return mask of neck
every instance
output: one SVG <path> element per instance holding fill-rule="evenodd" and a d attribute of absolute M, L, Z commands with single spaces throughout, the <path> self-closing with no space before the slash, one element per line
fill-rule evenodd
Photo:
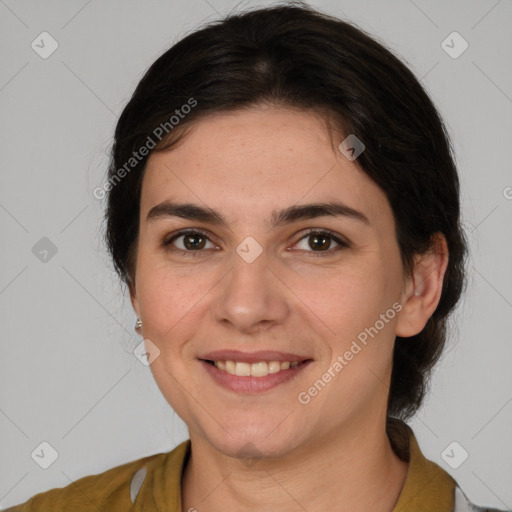
<path fill-rule="evenodd" d="M 382 422 L 366 421 L 364 429 L 358 425 L 352 428 L 338 428 L 308 446 L 303 446 L 279 459 L 260 459 L 251 464 L 226 456 L 215 449 L 202 437 L 191 434 L 191 454 L 182 478 L 182 512 L 191 510 L 217 512 L 228 510 L 269 512 L 278 509 L 282 512 L 293 512 L 306 510 L 310 512 L 323 511 L 327 508 L 343 511 L 359 512 L 370 510 L 377 512 L 392 512 L 404 483 L 409 463 L 400 460 L 393 450 L 385 433 L 385 417 Z"/>

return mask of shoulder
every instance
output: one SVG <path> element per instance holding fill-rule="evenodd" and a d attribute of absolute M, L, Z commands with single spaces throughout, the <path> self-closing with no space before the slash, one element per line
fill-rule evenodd
<path fill-rule="evenodd" d="M 37 494 L 24 503 L 9 508 L 4 512 L 62 512 L 66 511 L 81 512 L 101 510 L 106 510 L 110 512 L 130 510 L 145 480 L 153 480 L 154 474 L 165 466 L 168 461 L 184 443 L 171 451 L 160 453 L 144 457 L 112 468 L 104 472 L 83 477 L 64 487 L 55 488 Z"/>
<path fill-rule="evenodd" d="M 468 498 L 460 488 L 459 486 L 456 486 L 455 491 L 455 495 L 454 512 L 511 512 L 509 511 L 503 511 L 498 509 L 480 506 L 477 505 L 471 502 Z"/>
<path fill-rule="evenodd" d="M 479 505 L 471 502 L 451 475 L 438 465 L 424 456 L 412 430 L 406 423 L 397 419 L 388 419 L 387 430 L 390 441 L 395 452 L 401 459 L 409 461 L 409 470 L 403 488 L 393 512 L 408 512 L 412 510 L 418 510 L 442 512 L 511 512 Z"/>

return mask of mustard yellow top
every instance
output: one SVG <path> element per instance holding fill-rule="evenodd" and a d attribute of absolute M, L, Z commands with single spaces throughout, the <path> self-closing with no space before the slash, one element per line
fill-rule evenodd
<path fill-rule="evenodd" d="M 161 453 L 142 458 L 110 469 L 100 474 L 86 476 L 63 488 L 56 488 L 37 494 L 25 503 L 9 508 L 6 512 L 83 512 L 87 511 L 124 512 L 130 511 L 135 512 L 181 512 L 181 477 L 190 453 L 190 439 L 180 444 L 170 452 Z M 390 439 L 400 457 L 409 461 L 409 468 L 405 483 L 393 512 L 453 512 L 456 483 L 443 469 L 423 456 L 411 428 L 402 423 L 399 434 Z"/>

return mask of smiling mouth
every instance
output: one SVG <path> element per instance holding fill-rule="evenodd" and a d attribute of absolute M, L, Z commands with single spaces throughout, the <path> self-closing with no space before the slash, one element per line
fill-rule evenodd
<path fill-rule="evenodd" d="M 213 360 L 201 359 L 205 362 L 228 374 L 240 377 L 265 377 L 271 374 L 275 374 L 295 368 L 302 365 L 307 362 L 311 361 L 311 359 L 306 359 L 302 361 L 296 361 L 292 362 L 288 361 L 262 361 L 251 363 L 228 360 Z"/>

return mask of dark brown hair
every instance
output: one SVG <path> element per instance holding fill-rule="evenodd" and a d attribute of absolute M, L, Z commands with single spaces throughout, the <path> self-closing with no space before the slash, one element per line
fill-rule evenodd
<path fill-rule="evenodd" d="M 395 218 L 398 243 L 405 272 L 411 273 L 414 254 L 422 254 L 431 249 L 434 235 L 441 231 L 447 240 L 449 260 L 439 305 L 421 333 L 409 338 L 396 337 L 388 409 L 388 416 L 406 419 L 418 410 L 425 394 L 429 376 L 443 349 L 447 333 L 447 319 L 459 300 L 465 284 L 465 261 L 467 245 L 460 221 L 459 182 L 447 132 L 433 103 L 411 71 L 384 46 L 352 24 L 323 14 L 299 1 L 231 15 L 197 30 L 185 37 L 160 56 L 148 69 L 122 113 L 117 124 L 108 176 L 106 220 L 106 242 L 118 274 L 128 286 L 132 286 L 136 260 L 141 186 L 146 162 L 152 151 L 167 150 L 185 135 L 189 126 L 209 113 L 243 109 L 263 103 L 330 113 L 337 120 L 340 133 L 353 134 L 365 144 L 365 150 L 356 160 L 362 170 L 376 182 L 387 196 Z"/>

